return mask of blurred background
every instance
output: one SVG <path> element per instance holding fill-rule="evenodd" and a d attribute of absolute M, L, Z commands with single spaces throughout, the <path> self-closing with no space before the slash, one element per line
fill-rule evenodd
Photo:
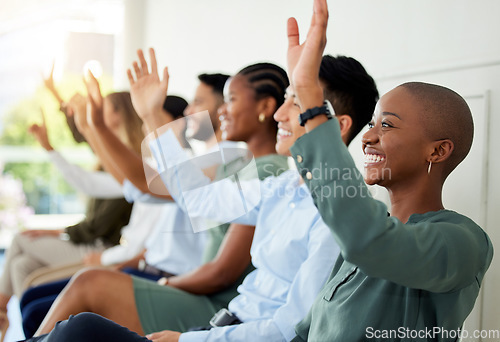
<path fill-rule="evenodd" d="M 87 147 L 74 143 L 64 121 L 64 116 L 58 112 L 59 105 L 43 86 L 42 75 L 47 77 L 54 63 L 54 81 L 65 101 L 76 91 L 84 92 L 81 72 L 90 65 L 102 71 L 100 79 L 104 93 L 128 89 L 126 70 L 135 58 L 137 48 L 155 47 L 160 68 L 168 64 L 171 76 L 169 93 L 191 99 L 200 73 L 223 72 L 231 74 L 252 62 L 271 61 L 286 68 L 286 19 L 295 15 L 304 36 L 312 14 L 312 0 L 214 0 L 210 1 L 192 0 L 26 0 L 12 1 L 0 0 L 0 163 L 3 169 L 4 189 L 8 181 L 12 189 L 21 188 L 20 194 L 9 196 L 15 190 L 3 191 L 4 203 L 19 203 L 19 225 L 34 227 L 62 226 L 77 221 L 84 211 L 85 200 L 66 184 L 48 162 L 45 153 L 27 133 L 28 124 L 40 121 L 40 107 L 45 111 L 52 144 L 70 160 L 91 168 L 95 161 Z M 347 55 L 357 58 L 375 78 L 381 94 L 406 81 L 426 81 L 450 87 L 465 97 L 473 111 L 475 122 L 475 139 L 472 152 L 445 184 L 445 206 L 470 216 L 488 232 L 495 246 L 500 246 L 500 233 L 496 226 L 500 219 L 500 176 L 500 159 L 495 147 L 500 145 L 500 133 L 494 128 L 500 126 L 500 94 L 500 20 L 500 1 L 432 0 L 331 0 L 326 53 Z M 469 329 L 500 329 L 500 297 L 496 290 L 500 282 L 499 259 L 495 256 L 476 306 L 465 326 Z M 349 147 L 361 166 L 359 138 Z M 387 195 L 379 189 L 373 188 L 375 196 L 387 202 Z M 0 239 L 0 248 L 8 244 L 8 236 Z M 15 220 L 10 216 L 3 224 Z M 0 235 L 9 230 L 1 228 Z"/>

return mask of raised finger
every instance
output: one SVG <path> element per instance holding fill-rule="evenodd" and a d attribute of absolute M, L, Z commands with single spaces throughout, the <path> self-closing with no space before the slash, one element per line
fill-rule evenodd
<path fill-rule="evenodd" d="M 147 62 L 146 62 L 143 51 L 142 50 L 138 50 L 137 55 L 138 53 L 139 60 L 140 62 L 142 75 L 147 75 L 149 74 Z"/>
<path fill-rule="evenodd" d="M 326 0 L 315 0 L 314 5 L 313 18 L 311 26 L 309 29 L 307 37 L 307 46 L 313 48 L 317 49 L 318 48 L 323 49 L 326 44 L 326 31 L 328 20 L 328 11 L 326 3 Z"/>
<path fill-rule="evenodd" d="M 151 73 L 157 75 L 157 62 L 154 49 L 152 48 L 150 48 L 149 51 L 151 67 Z"/>
<path fill-rule="evenodd" d="M 135 81 L 133 77 L 132 73 L 130 69 L 127 69 L 127 74 L 129 82 L 131 86 L 135 84 Z"/>
<path fill-rule="evenodd" d="M 315 0 L 313 10 L 314 14 L 313 18 L 315 19 L 315 24 L 320 25 L 318 26 L 326 27 L 327 25 L 329 13 L 328 15 L 328 8 L 326 0 Z"/>
<path fill-rule="evenodd" d="M 299 31 L 297 22 L 295 18 L 289 18 L 287 22 L 287 29 L 288 43 L 288 47 L 289 49 L 299 45 Z"/>
<path fill-rule="evenodd" d="M 139 67 L 137 62 L 135 61 L 134 60 L 133 65 L 134 71 L 136 75 L 137 80 L 138 79 L 142 76 L 141 71 Z"/>
<path fill-rule="evenodd" d="M 165 67 L 163 73 L 163 80 L 161 82 L 164 89 L 167 90 L 168 88 L 169 78 L 168 67 Z"/>

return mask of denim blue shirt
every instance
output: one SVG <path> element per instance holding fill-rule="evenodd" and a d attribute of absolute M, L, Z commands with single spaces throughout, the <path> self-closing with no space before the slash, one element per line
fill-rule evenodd
<path fill-rule="evenodd" d="M 243 203 L 247 214 L 235 218 L 231 221 L 256 226 L 254 237 L 251 249 L 252 262 L 256 269 L 248 275 L 238 289 L 239 295 L 230 302 L 229 310 L 236 314 L 243 324 L 212 329 L 208 331 L 183 333 L 180 338 L 180 342 L 193 341 L 289 341 L 295 336 L 294 325 L 304 318 L 328 276 L 339 254 L 339 249 L 328 229 L 320 217 L 306 186 L 300 184 L 300 176 L 295 170 L 288 171 L 277 177 L 269 177 L 261 182 L 257 180 L 240 182 L 239 186 L 234 186 L 234 182 L 228 179 L 212 183 L 209 187 L 202 187 L 209 182 L 199 171 L 192 167 L 185 167 L 182 172 L 178 170 L 168 177 L 162 177 L 169 189 L 172 183 L 179 184 L 174 175 L 181 175 L 186 178 L 192 172 L 193 182 L 200 191 L 178 191 L 176 195 L 182 194 L 184 203 L 190 202 L 193 210 L 188 213 L 194 217 L 205 215 L 211 219 L 223 221 L 230 217 L 234 203 Z M 160 165 L 162 161 L 169 161 L 164 167 L 172 167 L 176 160 L 187 161 L 174 147 L 175 143 L 173 135 L 165 134 L 151 143 L 151 151 Z"/>
<path fill-rule="evenodd" d="M 160 212 L 150 234 L 146 240 L 144 246 L 146 249 L 145 260 L 150 265 L 173 274 L 183 274 L 194 269 L 202 264 L 203 252 L 209 235 L 205 232 L 194 233 L 189 219 L 183 210 L 179 208 L 175 202 L 169 201 L 162 199 L 154 200 L 156 197 L 143 193 L 130 182 L 126 179 L 123 185 L 124 196 L 130 200 L 148 203 L 152 206 L 159 208 Z M 148 215 L 147 211 L 144 215 Z"/>

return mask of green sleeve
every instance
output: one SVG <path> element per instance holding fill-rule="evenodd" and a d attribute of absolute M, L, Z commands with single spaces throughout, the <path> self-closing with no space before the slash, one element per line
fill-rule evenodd
<path fill-rule="evenodd" d="M 341 139 L 338 120 L 330 120 L 298 139 L 291 150 L 299 171 L 309 187 L 317 207 L 324 221 L 330 228 L 340 247 L 345 260 L 356 265 L 368 276 L 382 278 L 410 288 L 416 288 L 436 292 L 447 292 L 462 288 L 476 281 L 480 282 L 491 260 L 492 254 L 492 246 L 486 234 L 471 220 L 454 212 L 446 211 L 425 214 L 411 222 L 413 215 L 408 224 L 404 224 L 396 218 L 387 216 L 387 209 L 384 204 L 371 198 L 369 192 L 346 147 Z"/>
<path fill-rule="evenodd" d="M 89 209 L 85 219 L 76 225 L 66 228 L 66 232 L 73 243 L 93 243 L 99 238 L 103 240 L 106 244 L 114 245 L 118 243 L 121 235 L 121 228 L 128 223 L 130 216 L 132 205 L 121 198 L 119 199 L 93 199 L 89 205 Z"/>

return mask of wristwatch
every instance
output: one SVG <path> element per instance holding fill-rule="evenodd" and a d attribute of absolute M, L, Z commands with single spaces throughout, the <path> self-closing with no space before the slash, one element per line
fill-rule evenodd
<path fill-rule="evenodd" d="M 157 284 L 164 286 L 168 285 L 168 277 L 163 277 L 157 280 Z"/>
<path fill-rule="evenodd" d="M 318 115 L 322 115 L 323 114 L 327 116 L 328 120 L 332 119 L 333 115 L 335 115 L 334 109 L 333 108 L 331 104 L 328 100 L 324 100 L 324 102 L 322 106 L 308 109 L 303 113 L 302 112 L 299 116 L 299 122 L 301 126 L 304 126 L 307 121 Z"/>

